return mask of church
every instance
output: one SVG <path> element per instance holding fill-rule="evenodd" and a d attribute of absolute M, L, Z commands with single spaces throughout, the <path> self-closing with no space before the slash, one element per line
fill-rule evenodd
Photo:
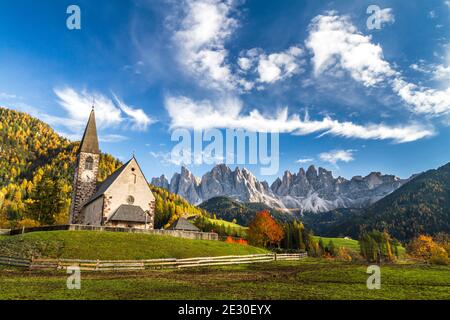
<path fill-rule="evenodd" d="M 73 194 L 70 212 L 69 224 L 147 229 L 154 229 L 154 216 L 155 198 L 151 191 L 148 183 L 134 155 L 130 160 L 104 180 L 101 184 L 97 185 L 97 180 L 100 158 L 100 152 L 97 133 L 94 108 L 92 109 L 77 155 L 73 185 Z"/>

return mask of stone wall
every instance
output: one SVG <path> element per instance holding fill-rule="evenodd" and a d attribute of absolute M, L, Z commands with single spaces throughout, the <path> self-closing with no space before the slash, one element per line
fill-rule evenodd
<path fill-rule="evenodd" d="M 17 229 L 11 230 L 11 235 L 34 232 L 39 231 L 58 231 L 62 230 L 75 231 L 82 231 L 80 230 L 88 231 L 121 232 L 136 233 L 140 233 L 162 235 L 167 235 L 175 237 L 190 239 L 201 240 L 209 240 L 218 241 L 219 239 L 218 234 L 214 233 L 197 232 L 191 231 L 167 230 L 158 230 L 160 229 L 149 230 L 130 228 L 113 227 L 99 226 L 77 225 L 72 224 L 68 225 L 49 226 L 29 228 Z"/>

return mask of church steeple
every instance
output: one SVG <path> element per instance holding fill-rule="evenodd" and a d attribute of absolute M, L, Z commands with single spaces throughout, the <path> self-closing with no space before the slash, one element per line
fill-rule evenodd
<path fill-rule="evenodd" d="M 69 223 L 74 224 L 83 224 L 85 221 L 85 215 L 84 206 L 89 199 L 95 194 L 100 160 L 100 153 L 97 134 L 94 108 L 92 110 L 81 141 L 77 156 L 77 160 L 75 166 L 72 201 L 71 205 Z"/>
<path fill-rule="evenodd" d="M 84 132 L 83 136 L 78 153 L 83 152 L 87 153 L 98 154 L 100 153 L 97 133 L 95 115 L 94 108 L 93 108 L 90 114 L 88 122 Z"/>

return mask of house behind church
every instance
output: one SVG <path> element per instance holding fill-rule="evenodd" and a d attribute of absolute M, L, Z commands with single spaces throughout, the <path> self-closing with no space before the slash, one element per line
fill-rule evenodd
<path fill-rule="evenodd" d="M 134 157 L 113 173 L 98 186 L 97 181 L 100 156 L 94 110 L 92 110 L 78 151 L 73 186 L 73 193 L 69 223 L 97 226 L 130 227 L 144 229 L 154 229 L 154 214 L 155 200 L 148 183 L 137 161 Z"/>

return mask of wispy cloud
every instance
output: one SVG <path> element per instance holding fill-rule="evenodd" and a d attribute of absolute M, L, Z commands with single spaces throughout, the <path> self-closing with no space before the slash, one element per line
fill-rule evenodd
<path fill-rule="evenodd" d="M 333 151 L 326 152 L 319 154 L 319 158 L 323 161 L 330 163 L 336 166 L 338 162 L 350 162 L 354 160 L 354 155 L 355 150 L 331 150 Z"/>
<path fill-rule="evenodd" d="M 310 33 L 305 45 L 312 51 L 315 74 L 318 75 L 328 70 L 339 67 L 349 72 L 352 78 L 360 82 L 366 87 L 381 86 L 388 82 L 395 93 L 406 102 L 414 113 L 424 113 L 436 115 L 450 112 L 450 88 L 442 90 L 427 88 L 405 81 L 400 73 L 396 71 L 384 58 L 381 46 L 377 44 L 373 44 L 370 36 L 366 36 L 360 33 L 347 16 L 340 16 L 333 12 L 326 15 L 320 15 L 314 18 L 309 28 Z"/>
<path fill-rule="evenodd" d="M 314 159 L 312 158 L 300 158 L 302 159 L 298 159 L 296 162 L 296 163 L 301 164 L 309 163 L 314 161 Z"/>
<path fill-rule="evenodd" d="M 398 143 L 410 142 L 434 135 L 434 128 L 415 123 L 405 125 L 391 126 L 383 124 L 355 124 L 351 122 L 341 122 L 328 117 L 318 120 L 311 120 L 307 115 L 302 119 L 297 113 L 289 116 L 287 108 L 282 109 L 276 114 L 271 116 L 263 115 L 256 109 L 247 114 L 242 113 L 243 106 L 241 100 L 234 98 L 218 99 L 213 104 L 210 100 L 196 101 L 186 97 L 174 97 L 170 96 L 166 98 L 165 105 L 171 119 L 171 128 L 189 128 L 197 130 L 215 128 L 230 128 L 243 129 L 251 131 L 289 133 L 296 135 L 306 135 L 316 133 L 352 138 L 380 140 L 392 140 Z"/>
<path fill-rule="evenodd" d="M 63 118 L 46 115 L 48 122 L 52 124 L 64 125 L 74 130 L 78 131 L 84 127 L 88 118 L 93 104 L 95 103 L 96 118 L 99 129 L 115 127 L 129 120 L 132 124 L 132 129 L 141 130 L 145 130 L 153 121 L 142 109 L 134 108 L 127 105 L 114 94 L 113 95 L 115 102 L 110 98 L 102 94 L 85 90 L 78 92 L 72 88 L 68 87 L 56 88 L 53 90 L 59 99 L 58 102 L 67 112 L 67 117 Z"/>
<path fill-rule="evenodd" d="M 127 105 L 122 101 L 114 94 L 113 93 L 114 100 L 115 98 L 116 103 L 125 114 L 130 117 L 133 124 L 131 128 L 139 131 L 143 131 L 147 130 L 148 126 L 156 122 L 141 109 L 132 107 Z"/>

